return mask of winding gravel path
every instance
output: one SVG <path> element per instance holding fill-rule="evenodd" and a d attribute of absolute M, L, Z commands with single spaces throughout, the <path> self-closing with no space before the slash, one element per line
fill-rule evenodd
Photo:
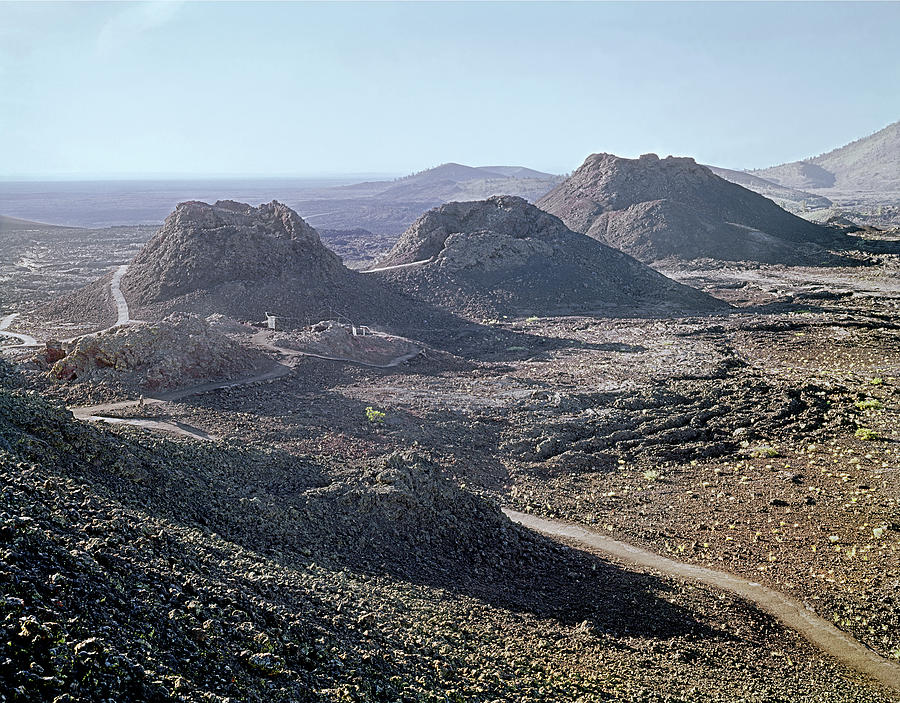
<path fill-rule="evenodd" d="M 38 342 L 33 336 L 18 333 L 8 332 L 7 329 L 20 313 L 13 313 L 0 319 L 0 336 L 3 336 L 19 340 L 20 344 L 7 348 L 12 349 L 19 349 L 23 347 L 30 347 L 39 346 Z"/>
<path fill-rule="evenodd" d="M 428 259 L 415 261 L 406 263 L 389 266 L 373 268 L 360 271 L 363 274 L 368 274 L 380 272 L 424 265 L 433 261 L 433 257 Z"/>
<path fill-rule="evenodd" d="M 111 279 L 110 288 L 117 310 L 117 320 L 114 327 L 125 325 L 130 322 L 129 308 L 126 300 L 120 289 L 120 283 L 123 276 L 128 271 L 129 265 L 125 264 L 119 266 Z"/>
<path fill-rule="evenodd" d="M 291 367 L 278 362 L 274 367 L 267 371 L 237 380 L 203 384 L 147 397 L 142 400 L 129 400 L 88 406 L 72 407 L 68 408 L 76 419 L 91 422 L 104 422 L 112 424 L 126 424 L 143 427 L 149 429 L 169 432 L 206 441 L 218 440 L 218 437 L 185 423 L 146 419 L 137 417 L 117 417 L 106 415 L 105 413 L 143 406 L 157 405 L 178 400 L 195 394 L 273 380 L 285 376 L 291 371 Z"/>
<path fill-rule="evenodd" d="M 883 658 L 808 609 L 801 603 L 779 592 L 735 575 L 698 566 L 675 561 L 624 542 L 618 541 L 581 526 L 505 509 L 504 513 L 513 521 L 526 527 L 549 536 L 563 538 L 616 558 L 632 566 L 652 569 L 668 575 L 695 581 L 733 593 L 755 604 L 781 621 L 823 651 L 849 667 L 900 692 L 900 664 Z"/>
<path fill-rule="evenodd" d="M 356 359 L 318 354 L 316 353 L 276 346 L 273 342 L 268 340 L 268 331 L 264 330 L 253 335 L 250 339 L 255 345 L 278 354 L 288 361 L 297 357 L 303 356 L 327 360 L 358 364 L 367 367 L 384 369 L 393 367 L 419 356 L 424 351 L 420 348 L 406 354 L 396 357 L 386 364 L 375 364 Z"/>
<path fill-rule="evenodd" d="M 263 382 L 280 378 L 291 372 L 292 364 L 300 357 L 307 356 L 329 360 L 354 363 L 381 368 L 391 367 L 415 357 L 422 352 L 418 350 L 396 358 L 386 365 L 376 365 L 356 360 L 324 356 L 276 346 L 268 340 L 266 331 L 261 331 L 251 338 L 253 343 L 259 347 L 279 354 L 283 361 L 277 362 L 270 370 L 239 379 L 202 384 L 146 397 L 142 402 L 146 406 L 175 401 L 195 394 Z M 141 400 L 127 400 L 88 406 L 68 407 L 77 419 L 92 422 L 106 422 L 114 424 L 128 424 L 175 433 L 208 441 L 219 438 L 202 430 L 183 423 L 176 423 L 140 418 L 114 417 L 105 414 L 110 412 L 123 410 L 140 406 Z"/>
<path fill-rule="evenodd" d="M 125 424 L 179 435 L 193 438 L 203 441 L 212 441 L 219 438 L 215 435 L 211 435 L 200 429 L 185 423 L 136 418 L 122 418 L 99 415 L 78 415 L 79 419 L 91 422 L 103 422 L 111 424 Z"/>

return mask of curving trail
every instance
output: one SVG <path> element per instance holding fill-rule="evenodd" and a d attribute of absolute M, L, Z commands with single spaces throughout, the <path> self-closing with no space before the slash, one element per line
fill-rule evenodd
<path fill-rule="evenodd" d="M 125 264 L 118 267 L 111 280 L 110 287 L 117 311 L 117 320 L 113 327 L 125 325 L 131 321 L 127 302 L 120 288 L 120 283 L 123 276 L 129 268 L 129 264 Z"/>
<path fill-rule="evenodd" d="M 202 384 L 170 392 L 147 397 L 142 400 L 129 400 L 88 406 L 72 407 L 68 408 L 76 419 L 91 422 L 106 422 L 112 424 L 128 424 L 154 430 L 165 431 L 206 441 L 218 440 L 220 438 L 185 423 L 146 419 L 142 418 L 114 417 L 103 414 L 134 407 L 157 405 L 178 400 L 196 394 L 272 380 L 285 376 L 291 371 L 291 367 L 278 362 L 271 370 L 238 380 Z"/>
<path fill-rule="evenodd" d="M 410 360 L 422 354 L 422 348 L 397 357 L 386 364 L 375 364 L 355 359 L 317 354 L 317 353 L 279 347 L 267 339 L 269 333 L 265 330 L 254 335 L 251 339 L 255 345 L 278 354 L 287 359 L 291 359 L 302 356 L 327 360 L 358 364 L 373 368 L 390 368 Z"/>
<path fill-rule="evenodd" d="M 358 273 L 367 274 L 419 266 L 432 262 L 434 257 L 428 259 L 415 261 L 406 263 L 389 266 L 373 268 L 361 271 Z"/>
<path fill-rule="evenodd" d="M 278 362 L 274 367 L 264 372 L 240 379 L 228 381 L 216 382 L 197 385 L 169 392 L 146 397 L 143 401 L 144 405 L 155 405 L 179 400 L 186 397 L 200 393 L 230 388 L 277 379 L 290 373 L 291 367 Z M 87 420 L 92 418 L 100 420 L 114 420 L 119 423 L 127 418 L 103 418 L 103 413 L 140 406 L 141 400 L 127 400 L 89 406 L 72 407 L 68 408 L 76 418 Z"/>
<path fill-rule="evenodd" d="M 24 347 L 34 347 L 39 346 L 38 342 L 33 336 L 5 331 L 20 313 L 13 313 L 0 319 L 0 336 L 3 336 L 19 340 L 20 344 L 7 348 L 10 349 L 20 349 Z"/>
<path fill-rule="evenodd" d="M 270 370 L 247 377 L 228 381 L 215 382 L 197 385 L 147 397 L 143 401 L 144 406 L 155 405 L 175 401 L 196 394 L 274 380 L 288 374 L 292 369 L 291 363 L 301 357 L 308 356 L 330 360 L 350 362 L 380 368 L 389 368 L 419 355 L 420 350 L 401 356 L 382 366 L 354 360 L 322 356 L 276 346 L 266 339 L 267 332 L 263 331 L 252 336 L 253 343 L 264 349 L 275 352 L 281 356 L 284 362 L 277 362 Z M 128 424 L 165 431 L 209 441 L 219 438 L 184 423 L 175 423 L 137 418 L 111 417 L 104 414 L 140 406 L 141 400 L 127 400 L 89 406 L 71 407 L 69 409 L 77 419 L 94 422 L 99 421 L 115 424 Z"/>
<path fill-rule="evenodd" d="M 515 523 L 552 537 L 561 537 L 618 559 L 630 565 L 657 570 L 665 574 L 695 581 L 731 592 L 755 604 L 781 621 L 823 651 L 849 667 L 872 678 L 889 687 L 900 691 L 900 663 L 883 658 L 808 609 L 801 603 L 779 592 L 743 578 L 724 572 L 675 561 L 624 542 L 618 541 L 584 527 L 560 521 L 540 517 L 504 508 L 504 513 Z"/>
<path fill-rule="evenodd" d="M 166 432 L 189 437 L 204 441 L 213 441 L 220 438 L 215 435 L 211 435 L 200 429 L 184 423 L 135 418 L 120 418 L 93 414 L 75 416 L 83 420 L 91 422 L 103 422 L 111 424 L 124 424 L 141 427 L 148 429 Z"/>

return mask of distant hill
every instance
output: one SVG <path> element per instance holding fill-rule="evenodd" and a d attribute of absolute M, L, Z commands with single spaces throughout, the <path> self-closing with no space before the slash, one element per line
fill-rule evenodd
<path fill-rule="evenodd" d="M 491 166 L 475 167 L 454 163 L 448 163 L 391 181 L 373 181 L 337 187 L 317 194 L 316 200 L 300 201 L 298 207 L 302 212 L 323 213 L 315 216 L 315 225 L 331 229 L 343 230 L 364 228 L 377 234 L 397 236 L 426 211 L 445 203 L 482 200 L 497 195 L 514 195 L 533 202 L 562 181 L 562 177 L 519 166 Z"/>
<path fill-rule="evenodd" d="M 484 167 L 472 167 L 451 162 L 403 177 L 398 180 L 407 182 L 412 181 L 419 183 L 438 182 L 449 180 L 460 182 L 490 178 L 509 177 L 499 171 Z M 500 169 L 508 168 L 513 170 L 517 167 L 499 167 Z"/>
<path fill-rule="evenodd" d="M 388 256 L 375 268 L 376 275 L 416 299 L 431 302 L 450 311 L 476 317 L 504 315 L 545 315 L 627 311 L 631 314 L 711 311 L 727 307 L 724 303 L 694 289 L 678 284 L 621 252 L 568 229 L 563 222 L 522 199 L 510 196 L 496 196 L 483 201 L 445 204 L 426 213 L 404 233 Z"/>
<path fill-rule="evenodd" d="M 483 199 L 492 195 L 516 195 L 520 197 L 538 197 L 562 180 L 562 177 L 519 166 L 496 166 L 474 167 L 450 162 L 391 181 L 372 181 L 333 188 L 334 194 L 366 196 L 382 203 L 395 202 L 427 202 L 433 205 L 440 204 L 455 196 L 471 199 Z"/>
<path fill-rule="evenodd" d="M 485 172 L 495 174 L 499 174 L 505 177 L 524 179 L 528 178 L 535 179 L 553 179 L 559 177 L 555 175 L 524 167 L 516 166 L 485 166 L 477 168 Z"/>
<path fill-rule="evenodd" d="M 689 158 L 659 158 L 653 153 L 629 160 L 610 154 L 593 154 L 566 180 L 538 202 L 538 206 L 559 217 L 572 229 L 593 237 L 648 263 L 669 258 L 686 260 L 704 258 L 782 263 L 799 263 L 825 259 L 829 256 L 815 245 L 833 242 L 834 235 L 831 231 L 790 214 L 765 197 L 721 178 Z"/>
<path fill-rule="evenodd" d="M 772 200 L 787 210 L 796 214 L 801 211 L 828 208 L 832 206 L 832 201 L 823 196 L 781 185 L 749 173 L 713 166 L 706 166 L 716 175 L 724 179 L 760 194 Z"/>
<path fill-rule="evenodd" d="M 39 229 L 43 230 L 50 229 L 71 229 L 73 228 L 20 219 L 3 215 L 0 215 L 0 234 L 4 231 L 21 231 L 31 229 Z"/>
<path fill-rule="evenodd" d="M 419 183 L 432 182 L 439 182 L 450 180 L 457 182 L 463 182 L 477 180 L 510 178 L 515 179 L 537 179 L 550 180 L 557 177 L 552 174 L 546 173 L 520 166 L 492 166 L 472 167 L 451 162 L 398 179 L 402 181 L 414 181 Z"/>
<path fill-rule="evenodd" d="M 873 134 L 819 156 L 750 172 L 753 174 L 785 187 L 801 189 L 895 193 L 900 192 L 900 120 Z"/>

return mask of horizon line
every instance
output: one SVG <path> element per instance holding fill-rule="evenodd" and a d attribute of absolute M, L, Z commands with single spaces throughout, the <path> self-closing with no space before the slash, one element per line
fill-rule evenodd
<path fill-rule="evenodd" d="M 330 179 L 337 180 L 363 178 L 392 179 L 408 175 L 392 172 L 325 172 L 321 173 L 293 174 L 254 174 L 218 173 L 214 174 L 194 173 L 155 173 L 137 174 L 133 173 L 79 174 L 0 174 L 0 183 L 113 182 L 165 181 L 236 180 L 297 180 Z"/>

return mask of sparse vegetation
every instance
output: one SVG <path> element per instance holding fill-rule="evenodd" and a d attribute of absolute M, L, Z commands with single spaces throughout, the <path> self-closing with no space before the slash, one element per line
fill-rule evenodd
<path fill-rule="evenodd" d="M 869 398 L 864 400 L 858 401 L 855 403 L 855 407 L 860 411 L 873 410 L 878 410 L 883 409 L 883 405 L 880 401 L 876 399 Z"/>
<path fill-rule="evenodd" d="M 372 406 L 367 406 L 365 409 L 366 417 L 369 423 L 377 425 L 385 423 L 386 414 L 385 412 L 378 410 Z"/>
<path fill-rule="evenodd" d="M 755 458 L 774 458 L 780 456 L 779 451 L 774 447 L 766 445 L 759 445 L 748 450 L 748 455 Z"/>
<path fill-rule="evenodd" d="M 856 431 L 854 436 L 859 439 L 867 441 L 871 441 L 880 439 L 879 435 L 876 431 L 869 428 L 859 427 Z"/>

